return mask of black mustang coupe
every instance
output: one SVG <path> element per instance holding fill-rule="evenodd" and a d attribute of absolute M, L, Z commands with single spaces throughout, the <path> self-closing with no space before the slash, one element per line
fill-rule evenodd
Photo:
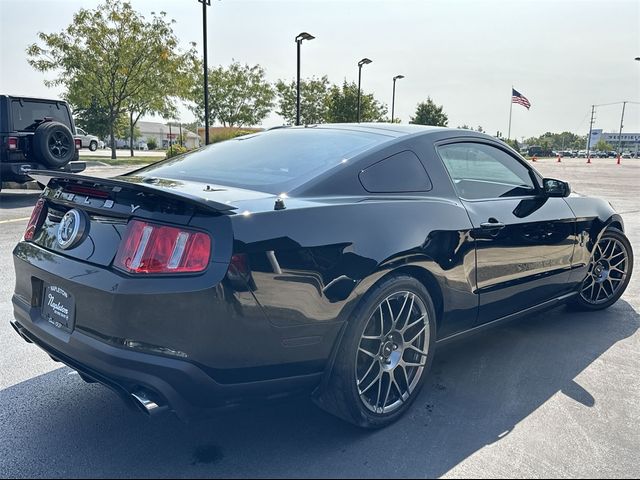
<path fill-rule="evenodd" d="M 525 314 L 564 303 L 586 310 L 600 310 L 616 302 L 629 284 L 633 262 L 631 246 L 623 232 L 623 221 L 606 201 L 572 194 L 566 182 L 541 177 L 522 157 L 499 140 L 480 133 L 445 128 L 375 124 L 348 124 L 277 128 L 212 145 L 109 180 L 59 172 L 35 171 L 30 176 L 47 185 L 14 252 L 17 284 L 13 298 L 16 331 L 91 382 L 101 382 L 146 413 L 173 411 L 182 419 L 215 408 L 306 391 L 326 410 L 361 427 L 378 428 L 395 421 L 408 409 L 424 382 L 438 344 Z"/>

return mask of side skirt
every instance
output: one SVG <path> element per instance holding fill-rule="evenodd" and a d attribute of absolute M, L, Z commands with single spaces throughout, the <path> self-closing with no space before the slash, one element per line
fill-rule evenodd
<path fill-rule="evenodd" d="M 578 292 L 571 292 L 526 309 L 477 326 L 465 331 L 456 333 L 436 341 L 437 345 L 447 344 L 453 341 L 467 337 L 485 330 L 534 313 L 548 309 L 567 302 L 569 299 L 578 294 Z"/>

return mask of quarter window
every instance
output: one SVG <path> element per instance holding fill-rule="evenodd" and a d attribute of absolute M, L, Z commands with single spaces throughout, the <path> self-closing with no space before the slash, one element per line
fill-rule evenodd
<path fill-rule="evenodd" d="M 431 190 L 432 186 L 428 175 L 418 157 L 412 151 L 405 151 L 394 155 L 376 163 L 362 171 L 359 176 L 361 182 L 366 191 L 373 193 L 391 193 L 414 192 L 423 192 Z"/>
<path fill-rule="evenodd" d="M 535 194 L 536 190 L 528 168 L 503 150 L 489 145 L 478 143 L 457 143 L 439 147 L 438 151 L 451 178 L 457 193 L 461 198 L 470 199 L 482 199 L 521 196 Z"/>

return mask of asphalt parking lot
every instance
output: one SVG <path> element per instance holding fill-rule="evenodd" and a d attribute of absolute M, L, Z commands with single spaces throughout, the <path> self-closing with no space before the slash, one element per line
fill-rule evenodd
<path fill-rule="evenodd" d="M 102 386 L 85 384 L 74 372 L 51 361 L 45 353 L 19 339 L 9 325 L 14 278 L 11 250 L 22 234 L 38 192 L 26 190 L 0 192 L 0 477 L 368 477 L 566 477 L 637 478 L 640 474 L 640 331 L 640 160 L 625 160 L 617 166 L 614 159 L 598 159 L 588 166 L 583 159 L 545 160 L 534 164 L 546 176 L 568 180 L 576 192 L 607 198 L 623 217 L 636 254 L 635 275 L 623 298 L 607 311 L 596 313 L 573 313 L 562 307 L 495 329 L 439 350 L 428 382 L 410 412 L 392 427 L 376 432 L 363 432 L 316 409 L 306 398 L 229 413 L 195 424 L 184 425 L 171 416 L 149 419 L 127 409 L 115 395 Z M 86 173 L 107 176 L 123 171 L 102 167 Z"/>

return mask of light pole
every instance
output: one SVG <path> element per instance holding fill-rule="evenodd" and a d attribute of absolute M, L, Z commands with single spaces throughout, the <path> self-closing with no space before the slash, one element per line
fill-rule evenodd
<path fill-rule="evenodd" d="M 361 95 L 361 75 L 362 67 L 363 65 L 372 63 L 372 59 L 364 58 L 358 62 L 359 73 L 358 76 L 358 86 L 357 109 L 357 122 L 360 123 L 360 115 Z"/>
<path fill-rule="evenodd" d="M 618 140 L 618 155 L 622 155 L 622 134 L 624 117 L 626 104 L 628 102 L 624 101 L 622 110 L 620 126 Z"/>
<path fill-rule="evenodd" d="M 394 123 L 394 116 L 395 98 L 396 82 L 398 79 L 402 79 L 405 77 L 402 75 L 398 75 L 394 77 L 393 78 L 393 89 L 392 102 L 392 106 L 391 123 Z"/>
<path fill-rule="evenodd" d="M 300 96 L 301 68 L 300 64 L 301 52 L 301 45 L 304 40 L 311 40 L 315 38 L 314 36 L 306 32 L 301 32 L 295 39 L 297 46 L 297 71 L 296 104 L 296 125 L 300 125 Z"/>
<path fill-rule="evenodd" d="M 207 23 L 206 8 L 211 5 L 211 0 L 198 0 L 203 6 L 202 14 L 203 22 L 203 61 L 204 83 L 204 108 L 205 130 L 205 145 L 209 145 L 209 123 L 208 82 L 208 72 L 207 49 Z"/>

